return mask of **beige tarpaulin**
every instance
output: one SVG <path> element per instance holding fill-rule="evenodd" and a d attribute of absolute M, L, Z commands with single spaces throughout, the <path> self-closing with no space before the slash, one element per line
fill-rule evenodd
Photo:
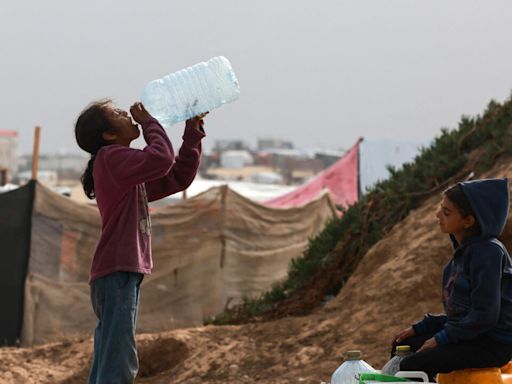
<path fill-rule="evenodd" d="M 302 255 L 309 238 L 317 234 L 329 219 L 335 217 L 335 208 L 327 194 L 302 207 L 287 209 L 272 209 L 253 202 L 224 187 L 211 189 L 191 199 L 156 210 L 152 214 L 153 232 L 152 236 L 154 267 L 152 274 L 143 281 L 138 321 L 138 332 L 157 332 L 179 327 L 200 325 L 204 317 L 220 313 L 229 301 L 238 300 L 244 295 L 255 295 L 267 289 L 275 282 L 285 276 L 291 259 Z M 32 222 L 31 254 L 26 282 L 24 318 L 22 337 L 22 345 L 32 345 L 86 332 L 91 334 L 96 321 L 91 307 L 87 280 L 92 256 L 100 230 L 99 214 L 96 208 L 75 202 L 37 185 Z"/>

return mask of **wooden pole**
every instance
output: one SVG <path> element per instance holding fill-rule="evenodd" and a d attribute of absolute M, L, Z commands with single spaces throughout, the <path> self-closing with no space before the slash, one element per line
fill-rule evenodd
<path fill-rule="evenodd" d="M 37 180 L 38 163 L 39 157 L 40 134 L 41 129 L 39 126 L 35 126 L 34 139 L 33 153 L 32 162 L 32 180 Z"/>
<path fill-rule="evenodd" d="M 186 200 L 187 198 L 187 190 L 185 190 L 187 189 L 183 190 L 182 195 L 182 200 Z"/>

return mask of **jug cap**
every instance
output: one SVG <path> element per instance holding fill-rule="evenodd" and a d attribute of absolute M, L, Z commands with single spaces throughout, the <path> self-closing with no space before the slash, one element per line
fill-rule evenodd
<path fill-rule="evenodd" d="M 351 350 L 346 352 L 346 360 L 360 360 L 362 357 L 361 351 L 357 350 Z"/>
<path fill-rule="evenodd" d="M 410 352 L 410 347 L 411 346 L 407 345 L 396 346 L 396 351 L 405 352 Z"/>
<path fill-rule="evenodd" d="M 406 356 L 410 354 L 411 350 L 409 345 L 404 345 L 400 346 L 397 346 L 396 349 L 396 353 L 394 353 L 398 356 Z"/>

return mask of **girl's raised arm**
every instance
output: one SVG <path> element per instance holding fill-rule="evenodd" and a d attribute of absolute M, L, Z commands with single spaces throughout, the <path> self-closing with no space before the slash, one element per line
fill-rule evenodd
<path fill-rule="evenodd" d="M 186 189 L 191 184 L 195 177 L 200 164 L 201 148 L 201 140 L 205 135 L 202 129 L 202 121 L 199 119 L 192 119 L 187 121 L 183 138 L 183 143 L 176 158 L 174 163 L 167 174 L 163 177 L 153 181 L 146 182 L 146 190 L 149 201 L 154 201 Z"/>
<path fill-rule="evenodd" d="M 101 150 L 99 155 L 104 157 L 104 162 L 106 171 L 112 180 L 121 188 L 127 188 L 161 178 L 167 174 L 174 163 L 174 152 L 170 141 L 161 125 L 154 118 L 150 118 L 141 123 L 144 137 L 148 145 L 143 150 L 135 149 L 120 145 L 110 145 Z"/>

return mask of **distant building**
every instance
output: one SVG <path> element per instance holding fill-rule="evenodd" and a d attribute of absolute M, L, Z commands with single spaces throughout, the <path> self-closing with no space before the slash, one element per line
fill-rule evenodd
<path fill-rule="evenodd" d="M 292 142 L 274 138 L 266 138 L 262 139 L 258 139 L 257 144 L 257 146 L 258 150 L 275 149 L 293 149 L 294 147 Z"/>
<path fill-rule="evenodd" d="M 205 175 L 206 178 L 211 180 L 242 181 L 263 184 L 283 184 L 283 179 L 281 175 L 275 172 L 271 168 L 263 166 L 244 166 L 246 167 L 234 168 L 210 168 Z"/>
<path fill-rule="evenodd" d="M 316 159 L 320 160 L 324 165 L 324 169 L 332 165 L 340 159 L 345 153 L 345 152 L 330 150 L 322 150 L 320 151 L 316 151 L 315 154 L 315 159 Z"/>
<path fill-rule="evenodd" d="M 39 165 L 40 169 L 44 169 L 53 170 L 57 172 L 60 178 L 61 178 L 70 174 L 81 174 L 84 170 L 87 164 L 88 159 L 82 155 L 74 154 L 60 154 L 58 153 L 53 155 L 44 155 L 40 156 L 39 161 Z"/>
<path fill-rule="evenodd" d="M 216 140 L 214 146 L 213 151 L 218 153 L 232 150 L 235 151 L 245 150 L 249 151 L 249 147 L 244 141 L 240 140 Z"/>
<path fill-rule="evenodd" d="M 5 179 L 2 177 L 3 180 L 0 180 L 0 184 L 5 184 L 10 181 L 17 172 L 17 156 L 18 134 L 16 131 L 12 131 L 0 130 L 0 173 L 5 175 Z"/>
<path fill-rule="evenodd" d="M 232 150 L 221 153 L 220 162 L 222 168 L 241 168 L 248 165 L 252 165 L 254 163 L 254 159 L 252 155 L 248 151 L 244 150 Z"/>
<path fill-rule="evenodd" d="M 42 184 L 50 188 L 55 188 L 58 184 L 58 176 L 55 171 L 47 170 L 39 170 L 37 173 L 37 180 Z M 26 171 L 24 172 L 20 172 L 18 175 L 19 184 L 22 185 L 26 184 L 30 180 L 32 176 L 32 171 Z"/>
<path fill-rule="evenodd" d="M 326 168 L 326 166 L 323 161 L 317 158 L 311 158 L 305 151 L 296 149 L 267 149 L 269 150 L 260 151 L 257 156 L 258 164 L 269 166 L 276 172 L 282 175 L 285 184 L 300 184 L 319 172 Z"/>
<path fill-rule="evenodd" d="M 283 176 L 275 172 L 269 171 L 270 172 L 265 172 L 255 173 L 249 176 L 248 181 L 259 184 L 277 184 L 275 185 L 283 184 L 284 182 Z"/>
<path fill-rule="evenodd" d="M 308 155 L 302 151 L 297 149 L 268 149 L 259 151 L 257 158 L 259 163 L 270 166 L 275 169 L 283 170 L 288 169 L 292 169 L 295 163 L 300 160 L 308 159 Z"/>
<path fill-rule="evenodd" d="M 206 175 L 207 171 L 211 168 L 215 168 L 220 167 L 220 153 L 216 152 L 203 152 L 201 155 L 199 174 L 203 176 Z"/>
<path fill-rule="evenodd" d="M 87 158 L 80 154 L 58 153 L 50 155 L 44 154 L 39 156 L 38 168 L 41 170 L 50 170 L 56 172 L 59 179 L 74 179 L 78 180 L 80 176 L 83 172 L 87 164 L 88 158 Z M 25 171 L 31 169 L 32 159 L 32 155 L 25 155 L 20 158 L 20 171 Z"/>

